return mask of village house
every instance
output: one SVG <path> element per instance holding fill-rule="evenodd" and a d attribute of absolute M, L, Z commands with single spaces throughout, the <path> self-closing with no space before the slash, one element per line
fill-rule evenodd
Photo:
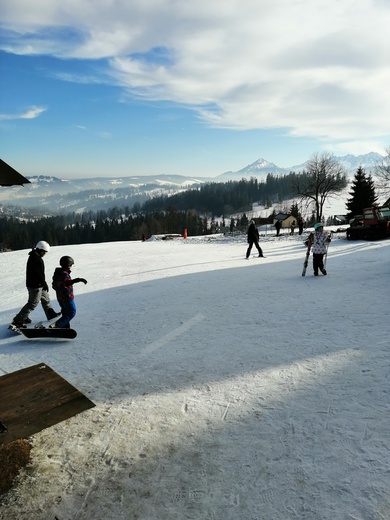
<path fill-rule="evenodd" d="M 297 222 L 297 218 L 291 214 L 279 213 L 273 217 L 273 224 L 274 224 L 278 221 L 282 221 L 282 229 L 290 229 L 290 226 L 294 220 L 296 224 Z"/>

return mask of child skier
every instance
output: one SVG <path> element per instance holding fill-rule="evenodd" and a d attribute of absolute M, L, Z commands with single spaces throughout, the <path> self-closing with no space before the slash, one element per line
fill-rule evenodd
<path fill-rule="evenodd" d="M 327 271 L 325 269 L 323 259 L 327 251 L 327 246 L 331 239 L 331 234 L 323 231 L 323 223 L 316 223 L 314 226 L 314 233 L 310 233 L 308 241 L 308 244 L 311 249 L 313 253 L 313 265 L 314 275 L 318 276 L 319 269 L 323 275 L 327 275 Z"/>
<path fill-rule="evenodd" d="M 76 314 L 76 308 L 74 300 L 73 284 L 81 282 L 85 284 L 88 282 L 83 278 L 76 278 L 72 280 L 70 273 L 72 265 L 74 265 L 74 260 L 69 256 L 62 256 L 59 262 L 61 267 L 57 267 L 55 270 L 52 281 L 52 286 L 56 293 L 58 302 L 61 308 L 62 314 L 61 318 L 54 323 L 50 328 L 70 328 L 70 322 Z"/>

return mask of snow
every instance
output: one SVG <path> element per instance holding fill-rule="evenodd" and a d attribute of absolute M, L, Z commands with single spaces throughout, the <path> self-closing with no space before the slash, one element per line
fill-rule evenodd
<path fill-rule="evenodd" d="M 0 375 L 44 362 L 90 398 L 97 406 L 33 436 L 32 463 L 23 470 L 14 488 L 0 499 L 0 518 L 6 520 L 126 520 L 390 520 L 389 382 L 389 265 L 390 242 L 348 242 L 343 234 L 335 234 L 329 249 L 326 276 L 313 277 L 310 261 L 306 277 L 301 276 L 305 251 L 301 237 L 284 235 L 277 239 L 269 234 L 260 240 L 266 257 L 245 259 L 245 237 L 203 237 L 53 247 L 44 260 L 49 280 L 61 255 L 69 254 L 76 260 L 72 276 L 87 278 L 88 284 L 75 286 L 78 313 L 72 323 L 79 333 L 75 341 L 28 340 L 7 330 L 7 325 L 26 300 L 24 276 L 28 250 L 0 254 L 2 296 L 0 303 Z M 31 316 L 38 321 L 44 318 L 39 308 Z"/>

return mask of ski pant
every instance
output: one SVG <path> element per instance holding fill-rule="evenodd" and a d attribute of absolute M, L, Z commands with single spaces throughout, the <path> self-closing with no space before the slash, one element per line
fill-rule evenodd
<path fill-rule="evenodd" d="M 41 303 L 43 309 L 48 320 L 52 319 L 57 315 L 53 308 L 52 308 L 50 299 L 49 292 L 41 288 L 32 288 L 28 287 L 28 301 L 14 318 L 14 322 L 23 322 L 34 309 Z"/>
<path fill-rule="evenodd" d="M 262 256 L 263 254 L 262 250 L 257 240 L 253 240 L 255 241 L 250 241 L 249 244 L 246 254 L 246 258 L 249 258 L 250 253 L 253 246 L 254 244 L 257 249 L 260 255 Z"/>
<path fill-rule="evenodd" d="M 321 254 L 317 253 L 313 253 L 313 266 L 314 274 L 318 274 L 319 269 L 322 272 L 324 269 L 324 263 L 323 261 L 324 255 L 322 252 Z"/>
<path fill-rule="evenodd" d="M 60 307 L 61 307 L 62 315 L 60 319 L 56 322 L 56 327 L 61 328 L 70 328 L 70 321 L 75 317 L 76 313 L 76 307 L 73 299 L 69 301 L 59 301 Z"/>

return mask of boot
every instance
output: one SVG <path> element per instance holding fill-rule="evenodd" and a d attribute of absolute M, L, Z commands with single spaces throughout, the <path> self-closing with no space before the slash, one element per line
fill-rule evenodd
<path fill-rule="evenodd" d="M 47 315 L 47 319 L 50 320 L 51 320 L 60 316 L 61 314 L 61 312 L 55 312 L 54 309 L 49 309 Z"/>

